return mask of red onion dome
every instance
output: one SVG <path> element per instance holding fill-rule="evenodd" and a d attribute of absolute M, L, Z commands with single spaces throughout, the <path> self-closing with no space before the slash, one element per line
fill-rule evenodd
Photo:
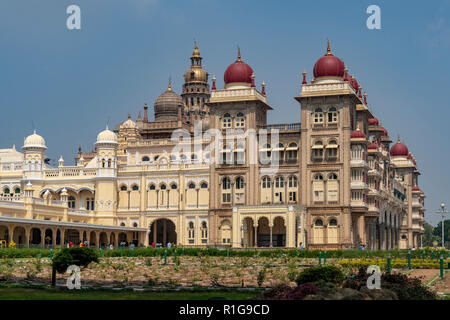
<path fill-rule="evenodd" d="M 343 61 L 338 58 L 331 53 L 330 44 L 328 40 L 327 53 L 322 57 L 318 59 L 314 66 L 313 72 L 315 78 L 324 77 L 344 77 L 345 67 Z"/>
<path fill-rule="evenodd" d="M 253 79 L 251 79 L 253 72 L 252 68 L 247 64 L 241 60 L 240 49 L 238 49 L 238 59 L 227 68 L 224 74 L 224 80 L 225 84 L 238 82 L 243 83 L 251 83 Z"/>
<path fill-rule="evenodd" d="M 421 190 L 418 186 L 414 186 L 412 189 L 412 192 L 421 192 Z"/>
<path fill-rule="evenodd" d="M 390 155 L 393 156 L 408 156 L 408 154 L 409 152 L 407 147 L 398 140 L 396 144 L 390 148 Z"/>
<path fill-rule="evenodd" d="M 371 126 L 378 126 L 379 123 L 377 118 L 373 117 L 375 118 L 372 118 L 368 119 L 368 124 Z"/>
<path fill-rule="evenodd" d="M 353 139 L 366 139 L 366 136 L 365 135 L 361 130 L 357 129 L 355 130 L 354 130 L 351 134 L 350 138 Z"/>
<path fill-rule="evenodd" d="M 371 143 L 367 148 L 369 149 L 376 150 L 378 147 L 376 143 Z"/>

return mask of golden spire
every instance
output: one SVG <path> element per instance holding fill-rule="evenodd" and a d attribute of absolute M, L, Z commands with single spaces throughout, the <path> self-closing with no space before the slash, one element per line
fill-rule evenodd
<path fill-rule="evenodd" d="M 330 46 L 330 42 L 331 41 L 327 40 L 327 54 L 325 55 L 332 55 Z"/>
<path fill-rule="evenodd" d="M 168 87 L 167 91 L 172 91 L 171 84 L 171 77 L 169 77 L 169 80 Z"/>
<path fill-rule="evenodd" d="M 198 45 L 195 39 L 194 40 L 194 48 L 191 58 L 198 57 L 198 58 L 200 57 L 200 53 Z"/>
<path fill-rule="evenodd" d="M 238 56 L 237 61 L 241 62 L 242 61 L 241 58 L 240 48 L 238 45 Z"/>

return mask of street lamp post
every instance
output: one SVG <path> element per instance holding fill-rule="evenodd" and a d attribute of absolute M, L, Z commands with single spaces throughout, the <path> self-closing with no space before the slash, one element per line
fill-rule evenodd
<path fill-rule="evenodd" d="M 442 247 L 445 248 L 444 235 L 444 214 L 448 213 L 448 212 L 445 208 L 445 204 L 443 201 L 440 206 L 440 211 L 436 211 L 436 213 L 440 213 L 442 218 L 441 222 L 442 226 Z"/>

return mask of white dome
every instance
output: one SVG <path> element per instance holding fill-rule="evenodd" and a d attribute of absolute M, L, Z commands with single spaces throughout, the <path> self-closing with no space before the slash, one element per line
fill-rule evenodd
<path fill-rule="evenodd" d="M 111 143 L 116 144 L 117 142 L 117 137 L 115 133 L 107 128 L 103 131 L 98 134 L 96 143 Z"/>
<path fill-rule="evenodd" d="M 121 124 L 120 128 L 136 128 L 136 126 L 135 122 L 132 121 L 130 115 L 129 115 L 127 120 Z"/>
<path fill-rule="evenodd" d="M 47 148 L 45 142 L 44 138 L 36 133 L 36 131 L 35 130 L 33 134 L 28 136 L 24 141 L 24 145 L 23 148 L 33 147 L 36 148 Z"/>

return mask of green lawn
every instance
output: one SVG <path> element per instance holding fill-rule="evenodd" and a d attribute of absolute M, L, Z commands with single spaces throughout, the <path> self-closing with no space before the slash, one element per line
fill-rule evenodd
<path fill-rule="evenodd" d="M 160 292 L 138 292 L 127 290 L 118 291 L 95 289 L 75 290 L 44 288 L 31 288 L 9 287 L 2 287 L 0 290 L 0 300 L 207 300 L 211 298 L 226 298 L 230 300 L 247 300 L 252 298 L 258 294 L 258 292 L 240 292 L 227 290 L 209 291 L 198 291 Z"/>

